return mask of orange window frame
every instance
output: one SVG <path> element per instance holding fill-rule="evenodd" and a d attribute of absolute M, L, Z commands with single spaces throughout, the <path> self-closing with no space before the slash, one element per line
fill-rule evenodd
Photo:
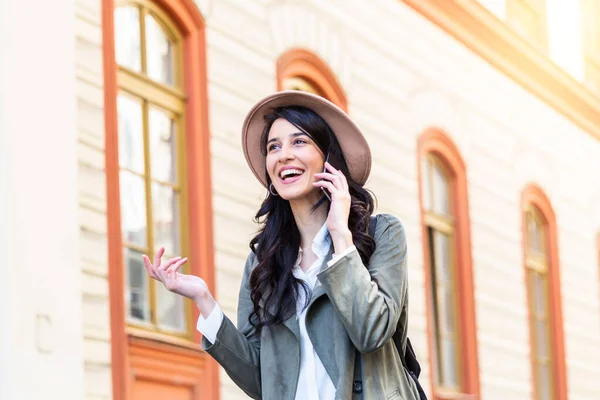
<path fill-rule="evenodd" d="M 172 20 L 179 30 L 183 38 L 184 88 L 187 100 L 185 113 L 188 202 L 190 261 L 190 272 L 203 277 L 211 291 L 215 294 L 215 277 L 213 253 L 210 159 L 205 32 L 205 24 L 196 4 L 191 0 L 153 0 Z M 167 351 L 173 361 L 184 354 L 188 357 L 198 356 L 201 334 L 194 330 L 193 343 L 180 343 L 159 337 L 137 338 L 127 333 L 124 300 L 124 282 L 120 207 L 119 176 L 117 100 L 118 88 L 114 41 L 114 16 L 115 0 L 102 0 L 105 131 L 105 152 L 107 191 L 107 219 L 111 337 L 111 357 L 113 400 L 123 400 L 132 398 L 131 368 L 139 357 L 132 350 L 139 343 L 145 343 L 146 350 L 153 348 L 163 354 Z M 204 375 L 206 379 L 194 385 L 194 398 L 199 398 L 219 399 L 218 365 L 205 354 L 201 354 Z M 197 319 L 199 311 L 193 310 L 193 318 Z M 151 369 L 153 374 L 168 373 Z"/>
<path fill-rule="evenodd" d="M 532 309 L 530 289 L 528 282 L 527 259 L 526 253 L 527 245 L 527 212 L 530 207 L 536 207 L 546 223 L 546 242 L 548 270 L 548 292 L 550 327 L 551 333 L 550 344 L 552 359 L 552 376 L 554 380 L 553 393 L 555 399 L 567 399 L 566 367 L 564 343 L 564 336 L 562 310 L 562 299 L 560 285 L 560 276 L 556 218 L 549 199 L 538 185 L 530 184 L 522 191 L 521 202 L 523 264 L 527 294 L 528 327 L 530 325 Z M 535 371 L 535 365 L 533 357 L 533 347 L 536 343 L 532 329 L 530 327 L 529 332 L 530 347 L 532 351 L 530 359 L 532 390 L 532 398 L 536 400 L 537 394 Z"/>
<path fill-rule="evenodd" d="M 436 387 L 435 378 L 431 378 L 431 392 L 434 400 L 449 399 L 469 399 L 478 398 L 480 394 L 479 369 L 476 328 L 477 329 L 474 295 L 468 198 L 466 169 L 465 164 L 456 146 L 447 134 L 438 129 L 433 128 L 424 132 L 419 136 L 417 145 L 418 151 L 418 175 L 424 260 L 428 339 L 430 371 L 435 374 L 435 365 L 433 357 L 435 353 L 432 293 L 432 278 L 430 273 L 428 228 L 424 206 L 422 180 L 423 173 L 421 161 L 427 156 L 432 155 L 443 164 L 449 176 L 452 213 L 455 219 L 454 243 L 455 271 L 457 294 L 457 307 L 462 311 L 459 315 L 458 328 L 459 338 L 458 345 L 461 350 L 463 357 L 459 374 L 461 381 L 460 393 L 448 392 L 443 391 Z"/>
<path fill-rule="evenodd" d="M 292 48 L 280 55 L 276 63 L 277 83 L 277 90 L 282 90 L 287 79 L 299 78 L 304 80 L 317 90 L 321 95 L 329 100 L 348 113 L 348 104 L 346 95 L 342 87 L 337 80 L 335 75 L 325 61 L 310 51 L 302 48 Z"/>

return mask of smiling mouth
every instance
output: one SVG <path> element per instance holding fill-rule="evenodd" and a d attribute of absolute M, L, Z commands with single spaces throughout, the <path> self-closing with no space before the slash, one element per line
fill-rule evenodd
<path fill-rule="evenodd" d="M 285 181 L 290 181 L 300 176 L 304 173 L 304 171 L 299 169 L 288 169 L 281 172 L 280 172 L 279 176 L 282 181 L 287 182 Z"/>

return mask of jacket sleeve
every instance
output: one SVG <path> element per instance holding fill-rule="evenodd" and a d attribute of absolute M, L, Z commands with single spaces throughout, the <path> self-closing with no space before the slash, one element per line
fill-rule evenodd
<path fill-rule="evenodd" d="M 338 260 L 335 264 L 321 272 L 318 277 L 354 345 L 362 354 L 378 350 L 390 340 L 396 331 L 398 322 L 407 299 L 406 240 L 404 228 L 398 219 L 389 215 L 379 215 L 375 234 L 376 248 L 370 259 L 368 270 L 364 265 L 358 251 L 353 251 Z"/>
<path fill-rule="evenodd" d="M 256 334 L 248 319 L 253 309 L 250 293 L 250 274 L 253 267 L 255 258 L 254 254 L 250 253 L 247 260 L 239 294 L 238 311 L 238 327 L 236 328 L 229 318 L 225 315 L 217 333 L 215 342 L 211 343 L 205 336 L 202 341 L 203 348 L 209 354 L 220 364 L 235 383 L 249 396 L 254 399 L 261 399 L 262 395 L 260 364 L 260 335 Z"/>

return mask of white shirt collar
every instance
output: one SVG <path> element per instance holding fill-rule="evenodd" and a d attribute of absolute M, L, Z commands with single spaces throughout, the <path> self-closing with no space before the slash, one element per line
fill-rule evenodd
<path fill-rule="evenodd" d="M 315 236 L 312 243 L 311 249 L 318 258 L 320 262 L 326 257 L 329 251 L 332 241 L 327 228 L 327 224 L 325 222 Z M 299 268 L 300 261 L 303 253 L 302 249 L 300 247 L 298 257 L 298 261 L 295 266 L 295 268 Z"/>

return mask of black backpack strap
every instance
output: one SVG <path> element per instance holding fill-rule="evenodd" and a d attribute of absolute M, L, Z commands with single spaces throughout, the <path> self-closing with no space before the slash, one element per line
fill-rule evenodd
<path fill-rule="evenodd" d="M 417 378 L 420 376 L 421 368 L 409 338 L 407 337 L 406 349 L 405 354 L 404 360 L 406 368 L 413 373 Z"/>

